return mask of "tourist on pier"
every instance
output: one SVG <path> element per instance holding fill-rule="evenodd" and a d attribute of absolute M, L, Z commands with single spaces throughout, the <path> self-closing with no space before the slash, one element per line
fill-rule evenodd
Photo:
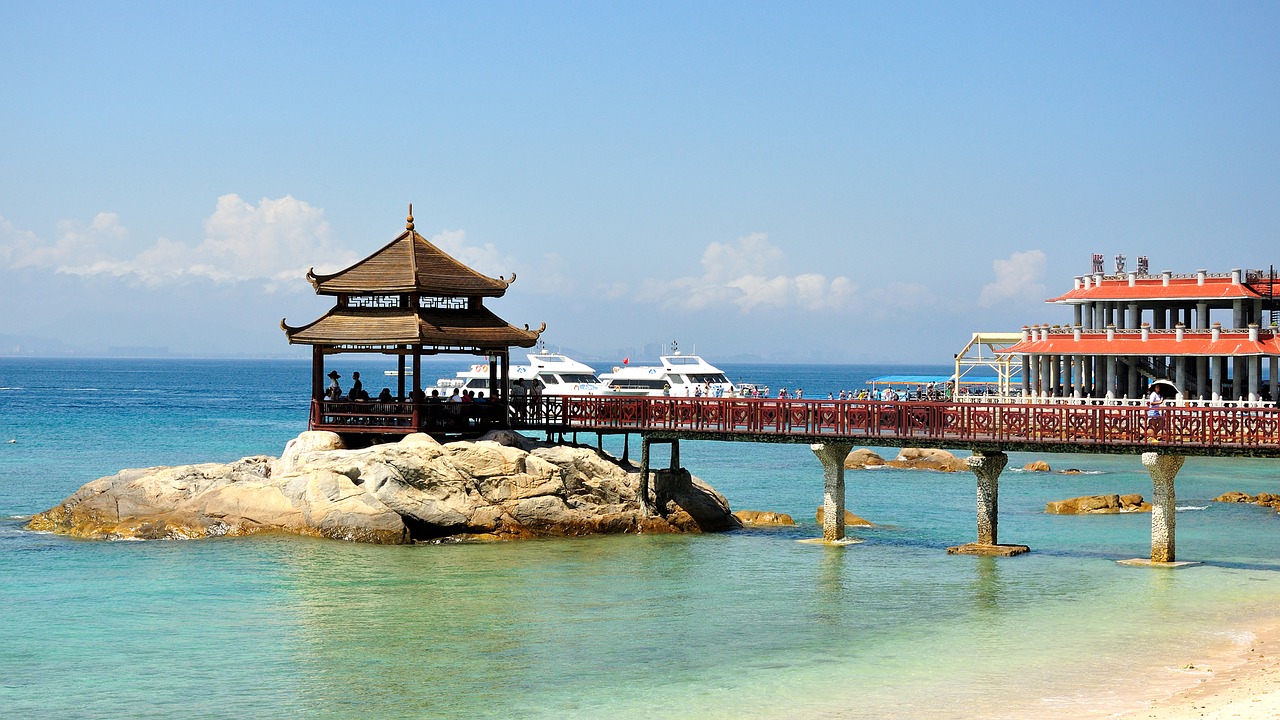
<path fill-rule="evenodd" d="M 384 387 L 380 392 L 376 399 L 380 403 L 388 403 L 393 402 L 393 398 L 388 387 Z"/>
<path fill-rule="evenodd" d="M 360 374 L 358 371 L 352 373 L 353 383 L 349 393 L 349 397 L 354 400 L 360 400 L 365 399 L 362 394 L 364 393 L 362 383 L 360 379 Z"/>
<path fill-rule="evenodd" d="M 1148 398 L 1147 425 L 1148 440 L 1152 442 L 1157 442 L 1157 436 L 1161 431 L 1163 427 L 1163 415 L 1161 409 L 1164 403 L 1164 399 L 1159 390 L 1158 386 L 1152 386 L 1150 394 Z"/>
<path fill-rule="evenodd" d="M 331 370 L 328 376 L 331 380 L 330 384 L 326 390 L 325 395 L 329 400 L 337 400 L 341 398 L 342 392 L 339 383 L 340 374 L 335 370 Z"/>

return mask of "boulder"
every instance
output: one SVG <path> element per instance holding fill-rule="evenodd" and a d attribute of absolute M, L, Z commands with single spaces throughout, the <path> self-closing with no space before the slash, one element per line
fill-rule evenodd
<path fill-rule="evenodd" d="M 844 465 L 845 469 L 863 469 L 871 467 L 880 467 L 885 465 L 886 461 L 879 455 L 873 451 L 868 449 L 862 448 L 850 452 L 845 458 Z"/>
<path fill-rule="evenodd" d="M 958 458 L 948 451 L 934 448 L 903 448 L 895 460 L 886 462 L 888 466 L 901 469 L 930 470 L 942 472 L 968 472 L 970 469 L 964 459 Z"/>
<path fill-rule="evenodd" d="M 281 458 L 253 457 L 230 463 L 129 470 L 90 482 L 55 507 L 32 518 L 28 527 L 92 539 L 140 539 L 185 538 L 279 532 L 375 543 L 402 543 L 448 537 L 513 538 L 613 532 L 700 532 L 741 528 L 722 495 L 684 470 L 660 471 L 651 476 L 656 511 L 646 510 L 640 501 L 638 468 L 590 448 L 546 445 L 504 430 L 474 442 L 439 443 L 425 434 L 408 435 L 402 441 L 355 450 L 344 449 L 338 435 L 308 432 L 289 442 Z"/>
<path fill-rule="evenodd" d="M 794 526 L 795 523 L 791 515 L 769 511 L 741 510 L 733 513 L 743 524 L 758 526 Z"/>
<path fill-rule="evenodd" d="M 876 527 L 875 524 L 856 515 L 846 509 L 844 516 L 846 526 L 861 527 Z M 825 507 L 819 506 L 816 511 L 815 516 L 816 523 L 820 526 L 824 524 L 825 518 Z"/>
<path fill-rule="evenodd" d="M 1150 504 L 1145 502 L 1140 494 L 1128 494 L 1123 496 L 1116 494 L 1084 496 L 1058 501 L 1053 501 L 1046 504 L 1045 512 L 1051 514 L 1098 514 L 1140 512 L 1149 512 L 1151 508 Z"/>
<path fill-rule="evenodd" d="M 1239 491 L 1231 491 L 1214 498 L 1214 502 L 1235 503 L 1255 503 L 1255 498 L 1249 494 Z"/>
<path fill-rule="evenodd" d="M 1051 467 L 1046 461 L 1038 460 L 1025 464 L 1024 467 L 1024 471 L 1033 472 L 1051 472 Z"/>

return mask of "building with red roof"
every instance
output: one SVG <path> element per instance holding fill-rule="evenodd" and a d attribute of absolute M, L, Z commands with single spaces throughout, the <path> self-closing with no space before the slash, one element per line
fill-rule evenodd
<path fill-rule="evenodd" d="M 1024 326 L 1021 341 L 1001 351 L 1022 356 L 1022 396 L 1035 399 L 1068 398 L 1107 398 L 1137 401 L 1146 397 L 1154 386 L 1165 386 L 1162 395 L 1191 404 L 1267 404 L 1280 397 L 1277 386 L 1280 375 L 1280 307 L 1275 294 L 1280 288 L 1274 270 L 1209 273 L 1201 269 L 1191 275 L 1148 274 L 1144 257 L 1139 259 L 1139 271 L 1124 272 L 1122 256 L 1117 256 L 1117 272 L 1104 274 L 1100 256 L 1094 256 L 1094 273 L 1076 277 L 1072 289 L 1045 302 L 1072 307 L 1073 324 Z"/>

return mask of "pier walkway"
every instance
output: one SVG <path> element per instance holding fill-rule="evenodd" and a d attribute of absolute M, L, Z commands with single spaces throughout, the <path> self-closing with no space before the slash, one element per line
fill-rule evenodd
<path fill-rule="evenodd" d="M 835 401 L 774 399 L 593 396 L 548 396 L 540 398 L 514 398 L 509 406 L 499 403 L 362 403 L 314 400 L 310 428 L 343 434 L 390 435 L 423 432 L 451 435 L 476 435 L 497 427 L 546 433 L 548 438 L 569 433 L 636 434 L 642 437 L 641 496 L 649 500 L 649 448 L 653 442 L 671 444 L 671 469 L 678 468 L 680 439 L 809 444 L 824 467 L 824 540 L 838 542 L 844 538 L 844 458 L 855 445 L 965 449 L 974 453 L 967 461 L 977 479 L 978 542 L 950 548 L 948 552 L 1006 556 L 1027 551 L 1026 546 L 998 544 L 998 479 L 1007 462 L 1007 451 L 1029 452 L 1139 454 L 1153 481 L 1151 564 L 1175 565 L 1174 539 L 1175 511 L 1174 479 L 1186 456 L 1280 457 L 1280 409 L 1273 407 L 1163 407 L 1154 422 L 1145 407 L 1099 400 L 1048 404 L 1028 403 Z"/>

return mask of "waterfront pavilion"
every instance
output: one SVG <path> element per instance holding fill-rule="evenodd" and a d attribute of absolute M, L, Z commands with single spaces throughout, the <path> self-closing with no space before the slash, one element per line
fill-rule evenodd
<path fill-rule="evenodd" d="M 511 326 L 484 306 L 484 299 L 502 297 L 515 278 L 490 278 L 459 262 L 416 232 L 410 205 L 405 231 L 369 256 L 334 274 L 321 275 L 309 270 L 307 277 L 318 294 L 336 297 L 334 307 L 317 320 L 297 328 L 280 321 L 289 343 L 313 346 L 310 429 L 329 430 L 345 434 L 402 434 L 420 431 L 473 432 L 507 424 L 510 389 L 507 383 L 510 347 L 533 348 L 546 324 L 535 330 Z M 421 371 L 422 355 L 457 354 L 483 356 L 488 359 L 491 395 L 488 402 L 449 411 L 425 400 Z M 396 356 L 399 374 L 395 403 L 368 402 L 357 398 L 325 398 L 325 357 L 340 353 L 377 353 Z M 406 388 L 406 377 L 412 377 L 412 389 Z"/>
<path fill-rule="evenodd" d="M 1072 325 L 1023 327 L 1021 341 L 1004 351 L 1022 354 L 1022 396 L 1033 402 L 1057 402 L 1093 398 L 1138 404 L 1155 384 L 1166 386 L 1165 397 L 1186 405 L 1241 406 L 1268 404 L 1279 398 L 1277 383 L 1280 378 L 1280 307 L 1275 296 L 1277 285 L 1274 271 L 1234 269 L 1228 273 L 1211 274 L 1202 269 L 1188 275 L 1148 274 L 1141 257 L 1138 272 L 1104 274 L 1096 257 L 1094 274 L 1076 277 L 1073 289 L 1046 302 L 1072 307 L 1074 316 Z"/>

